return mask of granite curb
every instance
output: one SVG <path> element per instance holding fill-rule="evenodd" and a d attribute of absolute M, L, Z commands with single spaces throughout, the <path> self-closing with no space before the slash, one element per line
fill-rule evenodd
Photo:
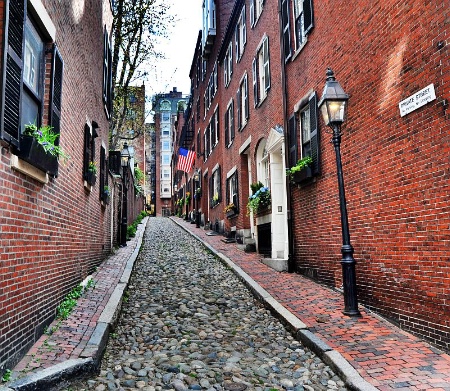
<path fill-rule="evenodd" d="M 115 288 L 100 316 L 97 325 L 86 346 L 78 359 L 70 359 L 33 373 L 10 383 L 8 387 L 0 386 L 0 391 L 27 391 L 46 390 L 62 381 L 72 378 L 78 375 L 93 372 L 99 367 L 109 336 L 111 330 L 116 323 L 121 307 L 123 294 L 128 285 L 134 265 L 140 250 L 149 217 L 142 219 L 142 227 L 136 233 L 137 237 L 136 246 L 133 252 L 127 261 L 123 272 L 119 282 Z"/>
<path fill-rule="evenodd" d="M 229 258 L 220 252 L 200 237 L 181 224 L 175 219 L 170 219 L 200 242 L 213 253 L 238 276 L 249 289 L 257 299 L 261 301 L 275 316 L 283 322 L 296 338 L 309 348 L 338 374 L 345 383 L 348 388 L 355 391 L 378 391 L 379 389 L 375 387 L 364 379 L 350 363 L 338 352 L 331 348 L 328 344 L 311 332 L 304 323 L 281 304 L 244 271 Z"/>

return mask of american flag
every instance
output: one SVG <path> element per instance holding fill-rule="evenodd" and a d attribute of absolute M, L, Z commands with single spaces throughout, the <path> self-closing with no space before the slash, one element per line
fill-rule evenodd
<path fill-rule="evenodd" d="M 179 152 L 177 169 L 189 173 L 192 168 L 194 162 L 195 156 L 195 151 L 189 150 L 183 148 L 179 148 Z"/>

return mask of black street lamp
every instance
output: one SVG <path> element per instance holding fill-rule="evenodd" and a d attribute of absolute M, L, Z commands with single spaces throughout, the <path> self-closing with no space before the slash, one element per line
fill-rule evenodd
<path fill-rule="evenodd" d="M 121 154 L 122 179 L 122 189 L 123 187 L 122 196 L 123 194 L 122 203 L 122 208 L 121 231 L 121 235 L 120 246 L 126 246 L 127 234 L 127 222 L 128 218 L 127 201 L 127 180 L 129 161 L 130 157 L 130 153 L 128 149 L 128 145 L 125 141 Z"/>
<path fill-rule="evenodd" d="M 342 258 L 341 262 L 342 266 L 344 295 L 344 301 L 345 307 L 343 313 L 349 316 L 361 316 L 358 307 L 356 283 L 355 260 L 353 257 L 354 250 L 350 242 L 350 237 L 343 175 L 340 149 L 341 137 L 340 125 L 346 120 L 347 109 L 347 105 L 349 97 L 344 91 L 339 83 L 335 78 L 332 70 L 328 67 L 326 81 L 321 100 L 319 101 L 318 106 L 322 113 L 325 124 L 333 130 L 332 142 L 335 150 L 336 156 L 337 172 L 339 192 L 341 221 L 342 235 Z"/>
<path fill-rule="evenodd" d="M 200 223 L 199 202 L 199 194 L 196 190 L 200 188 L 200 173 L 198 169 L 196 169 L 194 173 L 193 178 L 195 184 L 194 188 L 195 188 L 194 192 L 195 202 L 195 216 L 196 228 L 200 228 Z"/>

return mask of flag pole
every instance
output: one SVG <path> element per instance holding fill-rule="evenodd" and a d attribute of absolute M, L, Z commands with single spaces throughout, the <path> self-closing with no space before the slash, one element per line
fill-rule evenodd
<path fill-rule="evenodd" d="M 185 200 L 186 212 L 185 219 L 187 222 L 188 218 L 188 203 L 186 202 L 188 189 L 187 174 L 187 172 L 183 173 L 185 174 L 185 190 L 186 188 L 185 195 Z"/>

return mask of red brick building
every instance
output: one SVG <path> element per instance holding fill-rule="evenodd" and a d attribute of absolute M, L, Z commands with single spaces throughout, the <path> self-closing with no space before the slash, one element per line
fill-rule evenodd
<path fill-rule="evenodd" d="M 449 16 L 448 7 L 429 3 L 405 4 L 396 0 L 375 4 L 339 2 L 333 4 L 296 0 L 260 0 L 210 1 L 203 3 L 204 26 L 196 46 L 191 69 L 192 93 L 185 131 L 195 135 L 187 138 L 180 137 L 183 146 L 198 151 L 195 166 L 201 173 L 201 197 L 198 206 L 191 200 L 189 209 L 199 208 L 202 225 L 225 233 L 250 250 L 253 240 L 257 250 L 267 255 L 265 262 L 277 269 L 299 272 L 337 289 L 342 287 L 341 248 L 341 228 L 335 156 L 329 133 L 317 108 L 325 83 L 326 69 L 330 66 L 349 97 L 348 116 L 342 128 L 342 157 L 351 238 L 355 253 L 359 301 L 404 328 L 448 350 L 450 341 L 450 265 L 449 261 L 450 215 L 448 192 L 450 181 L 448 162 L 449 152 L 449 38 L 445 23 Z M 248 213 L 246 205 L 257 181 L 270 190 L 271 205 Z M 291 181 L 284 171 L 306 156 L 311 156 L 313 162 L 297 182 Z M 428 99 L 420 105 L 410 104 L 420 94 Z M 189 174 L 187 186 L 192 192 L 194 168 Z"/>
<path fill-rule="evenodd" d="M 54 318 L 55 309 L 69 291 L 87 277 L 118 242 L 122 195 L 122 182 L 120 178 L 120 155 L 109 158 L 109 123 L 112 106 L 111 81 L 111 36 L 112 12 L 110 0 L 100 2 L 41 0 L 4 0 L 0 2 L 1 58 L 1 73 L 0 94 L 1 98 L 0 125 L 1 152 L 0 171 L 0 373 L 14 365 Z M 56 143 L 70 157 L 65 161 L 46 153 L 33 137 L 25 135 L 25 126 L 32 123 L 39 127 L 50 125 L 59 136 Z M 138 201 L 128 203 L 129 222 L 143 208 Z M 131 193 L 133 186 L 132 179 L 128 185 Z"/>

